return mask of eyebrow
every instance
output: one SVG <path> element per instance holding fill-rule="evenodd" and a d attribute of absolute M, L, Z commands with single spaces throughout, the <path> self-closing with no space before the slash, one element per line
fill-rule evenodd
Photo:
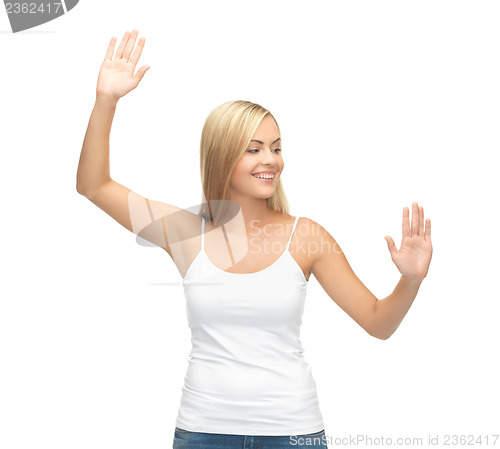
<path fill-rule="evenodd" d="M 264 144 L 264 142 L 259 140 L 251 140 L 251 142 L 256 142 L 262 145 Z M 273 144 L 281 140 L 282 139 L 278 138 L 276 140 L 271 143 Z"/>

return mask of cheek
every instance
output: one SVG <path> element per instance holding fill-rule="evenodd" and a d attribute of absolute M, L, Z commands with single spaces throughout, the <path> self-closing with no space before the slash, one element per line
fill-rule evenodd
<path fill-rule="evenodd" d="M 231 180 L 237 182 L 238 180 L 243 179 L 251 174 L 251 169 L 246 164 L 239 162 L 235 167 L 231 176 Z"/>

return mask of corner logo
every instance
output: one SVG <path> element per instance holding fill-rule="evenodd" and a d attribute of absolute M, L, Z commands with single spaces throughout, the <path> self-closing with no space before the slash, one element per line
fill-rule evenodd
<path fill-rule="evenodd" d="M 65 0 L 53 1 L 33 0 L 24 2 L 20 1 L 12 1 L 4 0 L 6 10 L 12 30 L 14 33 L 35 27 L 55 19 L 63 15 L 72 9 L 78 4 L 79 0 Z"/>

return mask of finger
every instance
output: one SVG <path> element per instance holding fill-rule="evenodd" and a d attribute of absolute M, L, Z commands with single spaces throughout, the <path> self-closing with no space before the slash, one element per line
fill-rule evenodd
<path fill-rule="evenodd" d="M 131 33 L 128 30 L 124 35 L 115 55 L 115 60 L 117 59 L 121 59 L 123 54 L 124 49 L 126 44 L 127 43 Z"/>
<path fill-rule="evenodd" d="M 418 227 L 419 229 L 418 220 L 418 205 L 416 202 L 412 203 L 412 211 L 411 230 L 411 235 L 418 235 Z"/>
<path fill-rule="evenodd" d="M 410 236 L 409 214 L 409 210 L 408 207 L 404 207 L 403 212 L 402 232 L 402 238 Z"/>
<path fill-rule="evenodd" d="M 128 41 L 123 54 L 123 59 L 128 62 L 130 58 L 130 56 L 134 47 L 138 33 L 138 32 L 139 31 L 134 29 Z"/>
<path fill-rule="evenodd" d="M 142 79 L 144 75 L 150 68 L 150 66 L 142 66 L 138 71 L 134 77 L 136 80 L 137 85 Z"/>
<path fill-rule="evenodd" d="M 398 251 L 395 244 L 393 240 L 390 236 L 386 236 L 383 238 L 385 238 L 388 245 L 388 248 L 391 254 Z"/>
<path fill-rule="evenodd" d="M 430 241 L 431 239 L 431 223 L 430 219 L 427 219 L 426 222 L 425 234 L 424 238 L 426 241 Z"/>
<path fill-rule="evenodd" d="M 137 46 L 133 53 L 131 58 L 130 60 L 131 64 L 132 62 L 134 69 L 142 53 L 143 48 L 145 43 L 145 38 L 141 37 L 138 42 Z"/>
<path fill-rule="evenodd" d="M 419 208 L 419 226 L 418 235 L 420 236 L 424 236 L 424 213 L 423 208 L 421 205 Z"/>
<path fill-rule="evenodd" d="M 113 55 L 116 38 L 114 37 L 112 37 L 108 47 L 107 52 L 105 58 L 105 60 L 111 60 Z"/>

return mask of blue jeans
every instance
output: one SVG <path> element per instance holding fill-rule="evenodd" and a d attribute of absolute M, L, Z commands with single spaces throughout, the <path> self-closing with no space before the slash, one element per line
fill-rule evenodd
<path fill-rule="evenodd" d="M 247 435 L 219 434 L 199 432 L 193 432 L 175 427 L 173 449 L 282 449 L 299 448 L 328 449 L 324 430 L 315 433 L 302 435 L 280 436 L 261 436 Z"/>

